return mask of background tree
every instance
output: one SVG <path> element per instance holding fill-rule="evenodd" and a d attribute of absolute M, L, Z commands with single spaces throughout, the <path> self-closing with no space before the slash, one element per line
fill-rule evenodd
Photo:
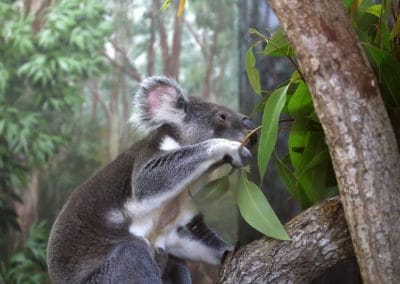
<path fill-rule="evenodd" d="M 105 38 L 111 28 L 106 21 L 103 6 L 96 1 L 60 1 L 53 5 L 48 2 L 34 1 L 19 5 L 13 1 L 3 1 L 0 5 L 0 19 L 1 23 L 0 46 L 0 166 L 1 181 L 0 186 L 0 223 L 1 259 L 3 263 L 0 273 L 5 283 L 22 282 L 25 275 L 21 272 L 45 271 L 44 254 L 44 246 L 35 247 L 35 242 L 39 240 L 45 241 L 46 236 L 41 225 L 29 229 L 37 219 L 37 208 L 40 167 L 48 161 L 49 157 L 56 154 L 59 147 L 67 138 L 63 128 L 73 107 L 82 102 L 79 93 L 79 84 L 86 78 L 94 75 L 103 67 L 101 58 L 98 54 L 98 50 L 103 48 Z M 25 259 L 18 253 L 8 260 L 9 254 L 14 250 L 24 246 L 20 242 L 27 238 Z M 19 235 L 12 230 L 14 242 L 7 238 L 7 234 L 11 234 L 10 229 L 21 229 L 21 241 L 15 241 Z M 38 278 L 43 279 L 43 275 L 39 274 Z M 64 111 L 65 115 L 60 115 L 60 111 Z M 31 262 L 20 265 L 27 260 Z"/>
<path fill-rule="evenodd" d="M 23 2 L 7 1 L 0 4 L 1 21 L 0 30 L 0 88 L 0 158 L 1 185 L 0 190 L 1 257 L 0 282 L 8 283 L 45 282 L 45 245 L 49 228 L 73 188 L 94 173 L 100 166 L 105 164 L 121 150 L 137 139 L 131 132 L 127 121 L 131 96 L 135 91 L 139 80 L 147 74 L 161 74 L 168 69 L 169 74 L 184 81 L 190 95 L 199 95 L 203 93 L 202 82 L 208 66 L 210 84 L 206 95 L 211 98 L 237 107 L 237 89 L 230 83 L 237 70 L 235 50 L 227 48 L 231 39 L 236 37 L 234 26 L 237 10 L 231 4 L 218 31 L 218 41 L 207 40 L 203 47 L 210 50 L 213 45 L 212 64 L 201 64 L 204 58 L 188 26 L 205 38 L 211 39 L 216 23 L 207 20 L 207 15 L 216 20 L 223 12 L 224 7 L 207 0 L 202 5 L 190 4 L 184 14 L 189 17 L 176 17 L 172 9 L 165 11 L 159 9 L 161 1 L 154 1 L 150 4 L 142 0 L 129 1 L 125 0 L 109 3 L 86 1 L 38 1 Z M 232 222 L 223 224 L 233 242 L 237 226 L 232 217 Z M 18 222 L 23 225 L 23 234 L 16 232 Z M 195 14 L 201 11 L 203 19 L 197 19 Z M 31 223 L 42 220 L 48 222 L 35 225 Z M 15 205 L 15 201 L 20 199 L 25 202 Z M 214 210 L 221 210 L 220 206 L 213 206 Z"/>

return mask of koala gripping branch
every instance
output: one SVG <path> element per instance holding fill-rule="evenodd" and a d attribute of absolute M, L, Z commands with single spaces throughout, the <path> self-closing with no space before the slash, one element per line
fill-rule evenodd
<path fill-rule="evenodd" d="M 218 283 L 309 283 L 328 268 L 344 260 L 354 257 L 353 248 L 344 215 L 342 206 L 337 196 L 312 207 L 297 216 L 284 226 L 293 241 L 281 241 L 265 237 L 240 248 L 227 256 L 220 271 Z"/>

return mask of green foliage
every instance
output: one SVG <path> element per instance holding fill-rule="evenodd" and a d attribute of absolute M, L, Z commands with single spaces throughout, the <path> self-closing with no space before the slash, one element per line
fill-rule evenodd
<path fill-rule="evenodd" d="M 283 29 L 279 29 L 274 33 L 273 34 L 270 40 L 267 40 L 267 44 L 264 50 L 264 56 L 293 56 L 294 54 L 293 50 L 288 43 L 282 30 Z"/>
<path fill-rule="evenodd" d="M 400 85 L 398 79 L 400 75 L 400 10 L 398 0 L 385 0 L 380 4 L 375 4 L 374 1 L 364 0 L 356 8 L 352 6 L 352 16 L 354 27 L 359 37 L 360 42 L 374 71 L 379 83 L 380 88 L 387 110 L 392 122 L 398 141 L 400 141 L 400 126 L 398 122 L 400 118 Z"/>
<path fill-rule="evenodd" d="M 40 181 L 41 194 L 38 206 L 38 215 L 39 219 L 48 219 L 50 224 L 56 217 L 56 215 L 65 203 L 72 190 L 95 172 L 101 165 L 101 158 L 99 154 L 101 151 L 101 132 L 100 123 L 89 118 L 85 117 L 76 116 L 71 123 L 71 125 L 65 131 L 68 135 L 68 143 L 64 143 L 57 155 L 53 156 L 46 164 L 41 172 Z"/>
<path fill-rule="evenodd" d="M 263 177 L 266 171 L 269 160 L 275 146 L 275 142 L 277 138 L 278 130 L 279 117 L 285 103 L 288 87 L 288 85 L 275 90 L 268 98 L 268 101 L 266 102 L 263 114 L 262 121 L 263 126 L 261 130 L 258 153 L 258 161 L 260 176 Z"/>
<path fill-rule="evenodd" d="M 195 195 L 198 202 L 212 202 L 213 200 L 217 200 L 221 198 L 228 191 L 229 187 L 229 174 L 218 179 L 212 181 L 207 184 L 204 189 L 200 191 Z"/>
<path fill-rule="evenodd" d="M 269 204 L 267 200 L 258 186 L 250 181 L 243 175 L 242 175 L 239 182 L 239 189 L 237 195 L 239 208 L 242 216 L 251 226 L 268 236 L 282 240 L 290 240 L 290 238 L 284 229 L 278 218 Z"/>
<path fill-rule="evenodd" d="M 45 224 L 42 222 L 32 225 L 24 244 L 23 250 L 14 252 L 8 261 L 8 262 L 0 262 L 0 282 L 9 284 L 28 283 L 50 283 L 47 275 L 46 262 L 46 249 L 48 234 Z"/>
<path fill-rule="evenodd" d="M 263 114 L 262 129 L 258 152 L 258 161 L 261 177 L 265 172 L 277 138 L 276 134 L 279 114 L 283 114 L 293 120 L 289 127 L 288 153 L 281 159 L 275 152 L 274 159 L 279 175 L 291 196 L 299 201 L 304 209 L 323 199 L 337 194 L 338 190 L 331 160 L 321 125 L 315 113 L 310 92 L 300 73 L 296 70 L 290 81 L 285 83 L 279 88 L 269 94 L 263 101 Z M 400 73 L 400 22 L 400 11 L 397 1 L 382 1 L 381 5 L 369 0 L 344 0 L 344 5 L 348 10 L 354 27 L 358 34 L 360 42 L 372 66 L 379 81 L 381 91 L 389 114 L 396 132 L 399 141 L 400 129 L 398 122 L 400 118 L 400 87 L 399 83 Z M 277 30 L 271 37 L 262 35 L 259 31 L 253 29 L 250 31 L 267 44 L 263 54 L 267 56 L 283 56 L 288 58 L 292 64 L 296 64 L 293 58 L 294 54 L 281 29 Z M 250 84 L 257 94 L 264 93 L 259 88 L 259 76 L 254 57 L 250 48 L 246 60 L 246 69 Z M 247 200 L 258 200 L 265 207 L 269 206 L 266 200 L 262 201 L 261 192 L 255 185 L 242 178 L 241 185 L 247 196 Z M 253 227 L 266 234 L 282 226 L 275 224 L 266 231 L 262 227 L 272 223 L 268 216 L 263 221 L 259 220 L 262 224 L 256 224 L 252 219 Z M 241 211 L 243 215 L 248 214 L 254 204 Z"/>
<path fill-rule="evenodd" d="M 250 47 L 247 52 L 246 55 L 245 69 L 246 71 L 249 82 L 256 94 L 260 95 L 261 91 L 261 87 L 260 80 L 259 72 L 255 65 L 256 63 L 255 57 L 253 53 L 252 47 Z"/>
<path fill-rule="evenodd" d="M 4 235 L 10 227 L 16 228 L 15 214 L 11 206 L 12 201 L 19 200 L 14 188 L 24 188 L 27 177 L 32 167 L 39 166 L 55 153 L 64 140 L 60 129 L 65 122 L 56 125 L 52 122 L 57 121 L 58 111 L 70 111 L 82 101 L 78 89 L 79 85 L 85 78 L 98 73 L 104 67 L 99 51 L 103 49 L 106 37 L 111 31 L 109 22 L 105 19 L 104 5 L 99 1 L 89 0 L 85 1 L 71 0 L 69 1 L 58 1 L 47 9 L 43 15 L 37 16 L 25 13 L 23 6 L 5 2 L 0 3 L 0 87 L 0 213 L 0 234 Z"/>

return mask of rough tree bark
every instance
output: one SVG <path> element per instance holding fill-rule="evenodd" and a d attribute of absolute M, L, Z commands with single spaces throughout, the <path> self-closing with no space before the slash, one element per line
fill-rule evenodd
<path fill-rule="evenodd" d="M 340 200 L 336 197 L 325 201 L 304 211 L 287 223 L 285 227 L 292 239 L 291 243 L 275 240 L 265 237 L 251 243 L 228 255 L 220 272 L 218 283 L 309 283 L 330 267 L 341 261 L 354 257 L 354 253 Z"/>
<path fill-rule="evenodd" d="M 357 37 L 351 26 L 341 0 L 323 0 L 319 1 L 305 0 L 270 0 L 271 5 L 275 11 L 290 42 L 295 50 L 301 71 L 311 91 L 316 111 L 326 134 L 326 139 L 333 161 L 345 214 L 352 238 L 363 281 L 367 283 L 400 283 L 400 157 L 394 134 L 378 88 L 377 82 L 357 42 Z"/>

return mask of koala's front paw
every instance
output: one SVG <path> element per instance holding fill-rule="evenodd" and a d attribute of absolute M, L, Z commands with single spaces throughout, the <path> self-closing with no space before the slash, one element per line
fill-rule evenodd
<path fill-rule="evenodd" d="M 250 151 L 245 147 L 241 147 L 241 143 L 239 142 L 223 139 L 214 139 L 214 143 L 211 147 L 212 151 L 211 152 L 217 157 L 223 158 L 226 162 L 230 163 L 233 167 L 238 168 L 248 165 L 250 163 L 252 156 Z"/>
<path fill-rule="evenodd" d="M 242 147 L 237 149 L 236 152 L 230 154 L 231 161 L 230 162 L 231 165 L 236 168 L 240 168 L 245 166 L 249 164 L 252 158 L 252 154 L 251 153 L 246 147 Z"/>

